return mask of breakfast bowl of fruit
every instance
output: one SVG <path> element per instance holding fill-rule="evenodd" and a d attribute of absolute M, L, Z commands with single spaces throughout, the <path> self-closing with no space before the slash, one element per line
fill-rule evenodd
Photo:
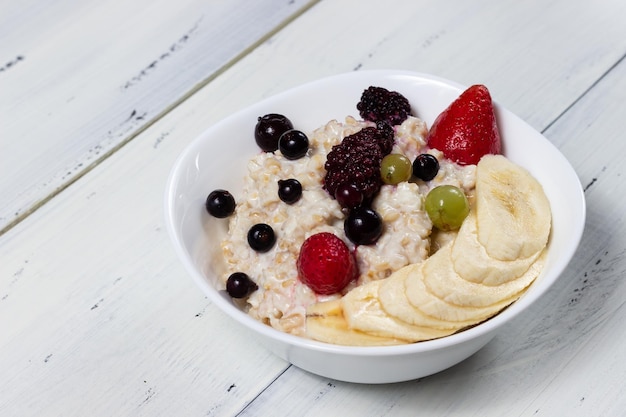
<path fill-rule="evenodd" d="M 269 350 L 294 365 L 324 377 L 356 383 L 390 383 L 420 378 L 451 367 L 483 348 L 509 321 L 522 314 L 532 315 L 532 304 L 550 288 L 567 266 L 579 244 L 585 220 L 585 200 L 578 177 L 564 156 L 541 134 L 493 100 L 487 86 L 478 84 L 466 87 L 435 76 L 405 71 L 361 71 L 325 78 L 268 98 L 211 126 L 182 152 L 171 171 L 165 194 L 166 224 L 177 255 L 202 292 L 220 309 L 220 319 L 236 321 Z"/>

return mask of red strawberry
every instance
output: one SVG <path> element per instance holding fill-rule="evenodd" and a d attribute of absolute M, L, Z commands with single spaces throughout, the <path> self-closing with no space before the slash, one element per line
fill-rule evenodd
<path fill-rule="evenodd" d="M 481 157 L 486 154 L 499 154 L 501 150 L 501 142 L 490 93 L 485 85 L 473 85 L 466 90 L 439 115 L 433 124 L 427 137 L 428 145 L 443 152 L 444 156 L 462 165 L 477 164 Z"/>
<path fill-rule="evenodd" d="M 332 233 L 322 232 L 311 236 L 302 244 L 297 262 L 297 268 L 300 280 L 318 294 L 327 295 L 337 293 L 347 286 L 358 275 L 358 271 L 355 258 L 346 245 L 341 239 Z"/>

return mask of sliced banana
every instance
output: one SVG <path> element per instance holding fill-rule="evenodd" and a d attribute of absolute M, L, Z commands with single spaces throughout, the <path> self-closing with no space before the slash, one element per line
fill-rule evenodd
<path fill-rule="evenodd" d="M 406 344 L 411 341 L 376 336 L 355 330 L 348 327 L 347 323 L 343 317 L 335 316 L 322 317 L 318 316 L 307 317 L 306 325 L 307 327 L 307 336 L 314 340 L 332 344 L 350 346 L 388 346 Z"/>
<path fill-rule="evenodd" d="M 333 300 L 314 304 L 307 309 L 306 324 L 306 335 L 313 340 L 339 345 L 356 346 L 384 346 L 406 344 L 410 342 L 408 340 L 404 340 L 386 337 L 381 337 L 366 333 L 350 328 L 344 317 L 341 300 Z"/>
<path fill-rule="evenodd" d="M 510 261 L 531 256 L 543 250 L 547 243 L 551 226 L 551 211 L 549 202 L 539 182 L 526 170 L 501 155 L 485 155 L 476 166 L 476 212 L 478 241 L 483 245 L 490 257 L 505 261 Z"/>
<path fill-rule="evenodd" d="M 355 288 L 342 298 L 344 315 L 350 328 L 378 336 L 407 340 L 413 342 L 434 339 L 454 333 L 457 329 L 438 329 L 421 326 L 416 326 L 389 315 L 381 306 L 378 297 L 378 290 L 382 281 L 373 281 Z"/>
<path fill-rule="evenodd" d="M 452 266 L 451 253 L 451 244 L 443 247 L 424 262 L 422 269 L 423 282 L 428 291 L 437 297 L 448 303 L 460 306 L 471 307 L 487 307 L 514 296 L 522 291 L 532 283 L 542 270 L 543 262 L 539 258 L 521 277 L 496 286 L 489 286 L 468 281 L 459 276 Z"/>
<path fill-rule="evenodd" d="M 420 263 L 419 267 L 414 268 L 406 277 L 404 283 L 408 301 L 414 306 L 428 315 L 445 321 L 466 323 L 470 322 L 476 324 L 496 314 L 519 298 L 519 294 L 514 296 L 500 301 L 491 305 L 478 308 L 465 306 L 460 306 L 453 304 L 447 302 L 428 291 L 424 284 L 424 276 Z"/>
<path fill-rule="evenodd" d="M 309 306 L 306 311 L 306 317 L 315 316 L 323 317 L 328 316 L 343 316 L 343 312 L 341 300 L 338 298 L 332 300 L 321 302 L 316 303 Z"/>
<path fill-rule="evenodd" d="M 410 324 L 418 326 L 430 327 L 435 329 L 452 330 L 457 330 L 475 324 L 477 320 L 466 320 L 456 321 L 444 320 L 426 314 L 419 308 L 410 303 L 407 297 L 405 282 L 407 278 L 415 269 L 412 264 L 399 270 L 383 281 L 382 281 L 378 290 L 378 295 L 382 308 L 390 315 Z M 453 308 L 456 306 L 448 306 L 448 308 Z"/>
<path fill-rule="evenodd" d="M 492 286 L 500 285 L 522 276 L 539 256 L 540 251 L 526 258 L 507 261 L 496 259 L 490 256 L 478 240 L 477 231 L 476 215 L 473 210 L 463 223 L 451 247 L 451 258 L 454 269 L 459 275 L 466 280 L 481 284 Z"/>

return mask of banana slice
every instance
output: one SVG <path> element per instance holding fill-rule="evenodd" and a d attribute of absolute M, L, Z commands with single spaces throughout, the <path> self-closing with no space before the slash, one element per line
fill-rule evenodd
<path fill-rule="evenodd" d="M 311 316 L 319 317 L 332 316 L 343 316 L 343 311 L 341 301 L 339 298 L 331 300 L 317 303 L 311 305 L 307 307 L 306 312 L 306 316 L 307 318 Z"/>
<path fill-rule="evenodd" d="M 459 276 L 452 266 L 451 253 L 451 243 L 442 248 L 425 261 L 422 268 L 424 285 L 432 294 L 451 304 L 469 307 L 486 307 L 512 297 L 524 290 L 532 283 L 542 270 L 543 265 L 542 258 L 537 259 L 526 272 L 518 278 L 496 286 L 489 286 L 468 281 Z"/>
<path fill-rule="evenodd" d="M 520 277 L 527 271 L 540 254 L 538 252 L 526 258 L 509 261 L 504 261 L 492 258 L 478 240 L 475 212 L 472 211 L 459 230 L 451 248 L 451 258 L 454 269 L 463 279 L 476 283 L 491 286 L 500 285 Z"/>
<path fill-rule="evenodd" d="M 354 346 L 382 346 L 406 344 L 410 341 L 384 337 L 380 337 L 349 328 L 348 324 L 344 318 L 341 300 L 336 300 L 328 301 L 314 304 L 307 309 L 306 322 L 306 334 L 311 339 L 332 344 Z"/>
<path fill-rule="evenodd" d="M 511 297 L 500 301 L 491 305 L 478 308 L 477 307 L 459 306 L 445 301 L 431 293 L 424 285 L 424 276 L 421 264 L 414 268 L 406 275 L 405 282 L 405 287 L 407 298 L 410 304 L 422 311 L 426 314 L 444 321 L 459 322 L 464 324 L 471 323 L 476 324 L 496 314 L 519 298 L 520 294 Z"/>
<path fill-rule="evenodd" d="M 430 327 L 435 329 L 452 330 L 456 330 L 476 324 L 476 320 L 467 320 L 455 321 L 443 320 L 426 314 L 419 308 L 410 303 L 407 297 L 405 281 L 410 274 L 416 269 L 412 264 L 399 270 L 381 282 L 378 292 L 378 296 L 382 307 L 388 314 L 410 324 L 418 326 Z M 447 308 L 454 308 L 454 306 L 450 306 Z"/>
<path fill-rule="evenodd" d="M 382 308 L 378 296 L 378 290 L 382 281 L 371 282 L 353 289 L 342 298 L 344 314 L 349 327 L 363 332 L 378 336 L 407 340 L 413 342 L 428 340 L 445 336 L 454 333 L 457 329 L 438 329 L 421 326 L 416 326 L 391 316 Z"/>
<path fill-rule="evenodd" d="M 502 155 L 484 155 L 476 167 L 476 216 L 478 240 L 492 258 L 505 261 L 510 261 L 529 257 L 543 250 L 547 243 L 551 227 L 551 211 L 549 202 L 540 184 L 528 171 L 512 162 Z"/>

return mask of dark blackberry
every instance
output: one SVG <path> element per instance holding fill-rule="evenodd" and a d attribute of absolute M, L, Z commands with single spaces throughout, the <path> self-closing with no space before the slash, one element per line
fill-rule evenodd
<path fill-rule="evenodd" d="M 410 103 L 404 96 L 397 92 L 380 87 L 369 86 L 362 94 L 361 99 L 357 105 L 357 109 L 363 119 L 375 122 L 380 121 L 386 121 L 392 126 L 401 124 L 411 113 Z"/>
<path fill-rule="evenodd" d="M 340 144 L 334 146 L 327 156 L 325 167 L 327 172 L 324 181 L 324 188 L 334 199 L 338 187 L 342 184 L 354 184 L 363 195 L 365 200 L 371 199 L 378 191 L 382 183 L 380 172 L 380 164 L 384 156 L 390 152 L 393 145 L 393 130 L 384 122 L 380 129 L 373 127 L 367 127 L 356 133 L 345 137 Z"/>
<path fill-rule="evenodd" d="M 379 121 L 375 123 L 378 131 L 377 135 L 377 140 L 384 156 L 391 153 L 393 146 L 395 142 L 394 133 L 393 127 L 389 123 L 385 121 Z"/>

